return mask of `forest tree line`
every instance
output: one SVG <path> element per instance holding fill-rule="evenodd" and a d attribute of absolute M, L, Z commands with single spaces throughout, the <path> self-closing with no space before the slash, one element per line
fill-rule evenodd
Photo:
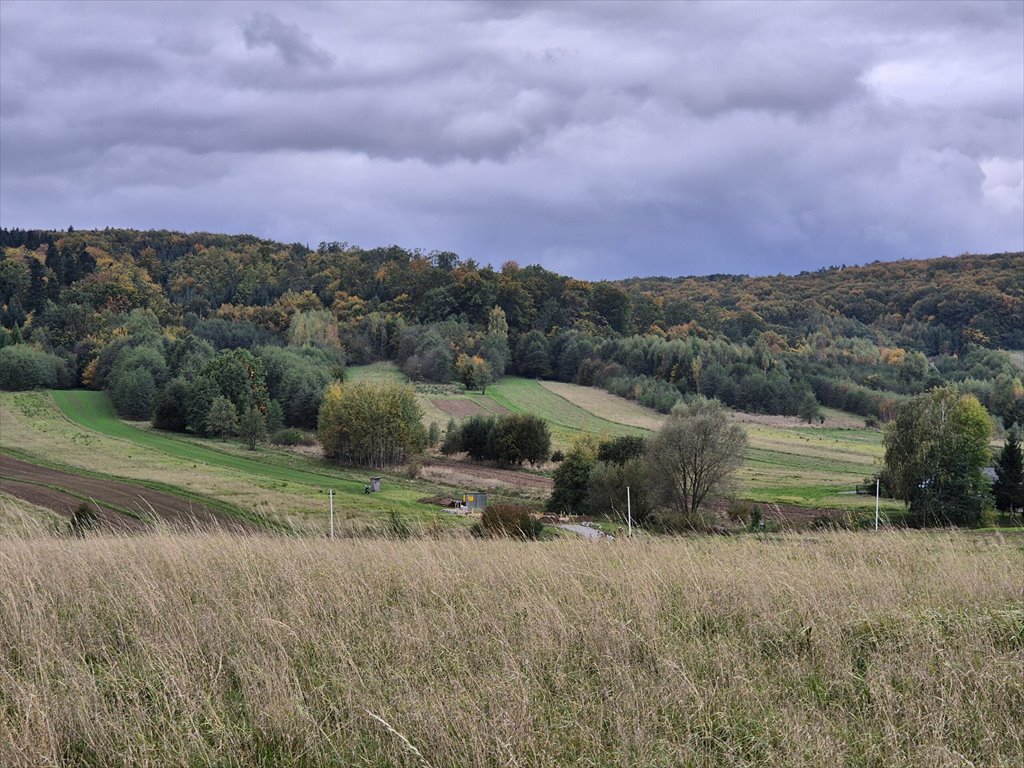
<path fill-rule="evenodd" d="M 816 418 L 822 405 L 888 420 L 907 398 L 952 381 L 1008 424 L 1024 420 L 1022 374 L 1001 349 L 1024 349 L 1024 254 L 1002 254 L 876 264 L 776 277 L 641 278 L 614 282 L 588 282 L 511 261 L 496 269 L 448 252 L 426 252 L 393 246 L 368 250 L 337 241 L 312 248 L 242 236 L 107 229 L 102 231 L 0 230 L 0 387 L 85 386 L 108 389 L 122 413 L 167 407 L 201 379 L 207 392 L 231 354 L 236 368 L 262 368 L 269 394 L 251 393 L 250 401 L 282 408 L 283 423 L 307 427 L 328 382 L 350 365 L 394 359 L 413 380 L 464 381 L 478 387 L 505 373 L 599 386 L 667 413 L 686 396 L 711 396 L 736 409 Z M 216 397 L 237 398 L 236 408 L 252 407 L 224 384 Z M 203 431 L 201 414 L 186 415 L 186 428 Z"/>

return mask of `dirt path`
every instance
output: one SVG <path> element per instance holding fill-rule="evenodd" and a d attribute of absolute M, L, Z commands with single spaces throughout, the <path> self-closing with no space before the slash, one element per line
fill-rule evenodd
<path fill-rule="evenodd" d="M 255 529 L 252 525 L 189 499 L 127 482 L 82 476 L 28 463 L 0 453 L 0 488 L 11 495 L 53 510 L 68 518 L 84 500 L 94 500 L 100 507 L 101 520 L 112 527 L 132 530 L 146 527 L 146 521 L 155 517 L 162 522 L 178 526 L 210 528 L 214 527 L 249 531 Z M 140 518 L 121 513 L 116 508 L 128 510 Z"/>

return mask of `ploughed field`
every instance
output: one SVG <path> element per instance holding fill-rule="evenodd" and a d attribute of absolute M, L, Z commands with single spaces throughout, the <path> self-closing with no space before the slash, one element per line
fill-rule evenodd
<path fill-rule="evenodd" d="M 0 760 L 3 766 L 284 766 L 681 766 L 1018 766 L 1024 762 L 1024 558 L 1019 539 L 965 532 L 897 532 L 532 543 L 460 539 L 396 541 L 197 534 L 116 537 L 0 539 Z"/>
<path fill-rule="evenodd" d="M 127 530 L 139 530 L 156 521 L 184 527 L 254 530 L 253 524 L 239 516 L 230 514 L 197 500 L 142 485 L 66 472 L 29 463 L 0 453 L 0 491 L 58 512 L 69 520 L 77 508 L 83 504 L 96 512 L 105 527 Z"/>

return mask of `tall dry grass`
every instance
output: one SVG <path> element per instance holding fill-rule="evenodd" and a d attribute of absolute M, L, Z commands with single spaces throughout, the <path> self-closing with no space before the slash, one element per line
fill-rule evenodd
<path fill-rule="evenodd" d="M 945 533 L 836 534 L 809 537 L 661 540 L 642 542 L 340 541 L 161 534 L 131 538 L 0 540 L 0 764 L 7 766 L 338 766 L 342 765 L 745 766 L 1020 766 L 1024 760 L 1024 558 L 1020 540 Z"/>

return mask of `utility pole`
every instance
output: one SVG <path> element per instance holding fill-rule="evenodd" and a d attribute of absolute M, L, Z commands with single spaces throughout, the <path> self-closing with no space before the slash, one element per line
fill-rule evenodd
<path fill-rule="evenodd" d="M 880 478 L 876 476 L 876 496 L 875 519 L 875 531 L 878 531 L 879 527 L 879 506 L 880 484 Z"/>
<path fill-rule="evenodd" d="M 627 514 L 628 532 L 628 536 L 631 540 L 632 534 L 631 502 L 630 488 L 631 487 L 627 486 Z"/>
<path fill-rule="evenodd" d="M 330 522 L 329 537 L 332 541 L 334 538 L 334 518 L 333 499 L 334 493 L 332 488 L 329 492 L 329 499 L 330 509 L 329 518 Z"/>

